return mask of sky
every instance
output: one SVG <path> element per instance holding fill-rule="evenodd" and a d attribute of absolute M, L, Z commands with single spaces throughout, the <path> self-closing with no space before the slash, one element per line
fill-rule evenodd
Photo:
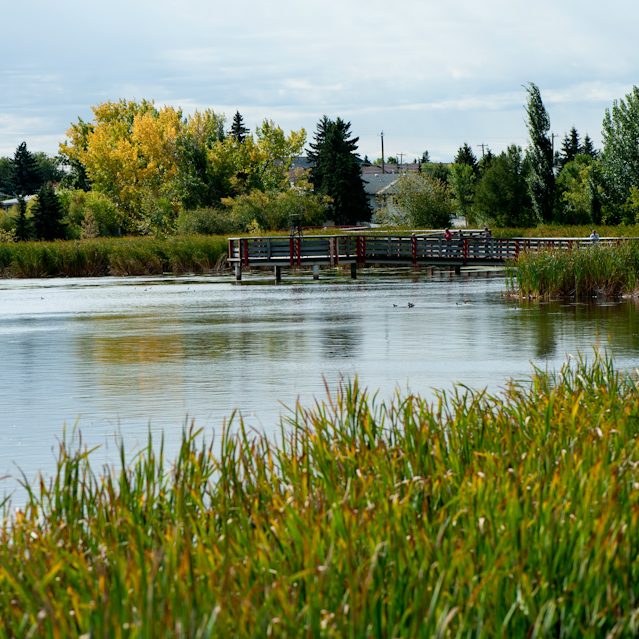
<path fill-rule="evenodd" d="M 427 150 L 434 161 L 451 161 L 460 145 L 468 142 L 479 157 L 483 146 L 499 153 L 512 143 L 527 146 L 525 86 L 532 81 L 539 86 L 558 145 L 572 126 L 601 145 L 601 124 L 606 108 L 625 96 L 639 80 L 636 26 L 639 22 L 639 4 L 634 0 L 406 0 L 397 3 L 386 0 L 232 0 L 100 0 L 20 0 L 2 8 L 3 36 L 0 40 L 0 156 L 12 156 L 17 145 L 26 140 L 29 150 L 55 154 L 71 123 L 92 118 L 91 107 L 106 101 L 147 99 L 181 108 L 185 114 L 209 108 L 227 115 L 228 124 L 238 109 L 251 131 L 267 117 L 287 131 L 304 127 L 310 141 L 322 115 L 351 121 L 351 132 L 359 138 L 359 154 L 374 159 L 381 156 L 380 135 L 383 130 L 386 157 L 394 154 L 409 162 Z"/>

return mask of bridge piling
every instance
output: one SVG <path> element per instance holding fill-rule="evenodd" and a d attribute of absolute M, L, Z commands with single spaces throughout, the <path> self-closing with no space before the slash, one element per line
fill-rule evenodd
<path fill-rule="evenodd" d="M 312 271 L 314 280 L 319 280 L 320 272 L 320 268 L 319 264 L 313 264 Z"/>

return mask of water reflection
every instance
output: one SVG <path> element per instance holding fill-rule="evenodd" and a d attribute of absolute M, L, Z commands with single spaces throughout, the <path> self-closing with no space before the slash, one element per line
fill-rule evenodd
<path fill-rule="evenodd" d="M 320 283 L 291 275 L 279 286 L 264 276 L 248 277 L 239 286 L 224 277 L 5 281 L 0 284 L 0 383 L 4 409 L 0 416 L 0 473 L 15 472 L 14 462 L 28 472 L 52 467 L 52 449 L 64 423 L 79 423 L 87 442 L 103 443 L 119 431 L 130 444 L 145 442 L 148 428 L 165 433 L 169 453 L 187 419 L 193 418 L 206 429 L 216 428 L 238 407 L 251 426 L 268 431 L 276 429 L 283 403 L 292 407 L 298 397 L 305 405 L 324 395 L 324 381 L 333 389 L 340 380 L 358 375 L 362 384 L 386 398 L 398 387 L 427 395 L 454 382 L 497 390 L 509 377 L 524 378 L 530 373 L 530 363 L 557 368 L 569 353 L 591 353 L 594 345 L 613 353 L 620 367 L 638 365 L 639 333 L 637 302 L 600 305 L 522 303 L 504 298 L 504 276 L 469 273 L 375 270 L 362 272 L 356 282 L 340 273 L 323 273 Z"/>
<path fill-rule="evenodd" d="M 594 302 L 590 304 L 551 302 L 517 302 L 516 311 L 508 325 L 509 335 L 515 342 L 519 348 L 527 348 L 526 342 L 532 335 L 535 339 L 535 356 L 539 358 L 550 358 L 563 354 L 562 349 L 566 343 L 575 342 L 585 345 L 587 350 L 596 349 L 602 352 L 609 351 L 614 352 L 618 351 L 630 353 L 639 351 L 639 332 L 637 304 L 633 299 L 615 302 L 599 303 Z"/>

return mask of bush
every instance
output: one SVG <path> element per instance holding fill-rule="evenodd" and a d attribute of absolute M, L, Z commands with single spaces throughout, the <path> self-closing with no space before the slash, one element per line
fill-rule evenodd
<path fill-rule="evenodd" d="M 264 192 L 255 190 L 248 194 L 224 199 L 223 203 L 229 212 L 233 224 L 239 231 L 246 231 L 250 229 L 273 230 L 288 229 L 293 218 L 303 226 L 314 226 L 322 224 L 326 218 L 328 199 L 325 197 L 294 189 L 281 192 Z"/>
<path fill-rule="evenodd" d="M 221 235 L 240 232 L 241 229 L 235 224 L 230 215 L 228 210 L 217 208 L 198 208 L 196 209 L 183 211 L 178 214 L 176 225 L 177 233 L 181 235 L 191 235 L 195 234 L 210 235 Z"/>
<path fill-rule="evenodd" d="M 407 220 L 412 226 L 430 228 L 441 228 L 449 226 L 454 212 L 454 201 L 449 187 L 442 180 L 422 174 L 411 174 L 400 177 L 398 183 L 397 207 L 407 216 Z"/>
<path fill-rule="evenodd" d="M 77 190 L 73 191 L 61 191 L 59 195 L 65 214 L 65 220 L 67 227 L 67 235 L 68 239 L 117 236 L 121 235 L 123 222 L 123 217 L 116 204 L 107 196 L 96 191 L 88 191 Z"/>

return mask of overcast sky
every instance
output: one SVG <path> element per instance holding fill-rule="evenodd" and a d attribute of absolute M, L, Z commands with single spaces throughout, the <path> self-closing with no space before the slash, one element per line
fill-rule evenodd
<path fill-rule="evenodd" d="M 387 0 L 233 0 L 100 0 L 23 0 L 2 6 L 3 35 L 0 41 L 0 155 L 11 155 L 23 139 L 32 151 L 55 153 L 69 125 L 80 117 L 91 120 L 91 106 L 108 100 L 144 98 L 181 107 L 187 113 L 208 107 L 231 116 L 238 108 L 251 130 L 266 117 L 288 130 L 304 127 L 310 139 L 322 114 L 351 121 L 353 133 L 360 137 L 360 155 L 381 156 L 379 134 L 384 130 L 386 156 L 401 154 L 409 161 L 428 150 L 433 160 L 450 161 L 460 145 L 467 141 L 480 156 L 482 142 L 498 153 L 511 143 L 527 145 L 524 84 L 535 82 L 540 88 L 555 134 L 562 136 L 574 125 L 599 145 L 603 111 L 639 82 L 636 28 L 639 23 L 639 4 L 634 0 L 404 0 L 398 3 Z"/>

